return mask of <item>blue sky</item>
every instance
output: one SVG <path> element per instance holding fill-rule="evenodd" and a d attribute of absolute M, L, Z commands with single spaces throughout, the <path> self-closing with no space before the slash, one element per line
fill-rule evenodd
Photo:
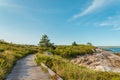
<path fill-rule="evenodd" d="M 93 45 L 101 46 L 103 45 L 120 46 L 120 0 L 0 0 L 0 39 L 4 39 L 5 41 L 22 44 L 33 44 L 37 45 L 43 34 L 47 34 L 51 41 L 55 43 L 56 44 L 70 44 L 74 41 L 85 44 L 85 43 L 89 42 L 93 43 Z"/>

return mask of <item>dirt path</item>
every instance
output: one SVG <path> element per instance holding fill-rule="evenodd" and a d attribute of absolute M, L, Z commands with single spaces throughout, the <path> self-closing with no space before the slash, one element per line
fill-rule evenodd
<path fill-rule="evenodd" d="M 34 61 L 35 55 L 30 55 L 18 61 L 17 63 L 10 74 L 8 75 L 6 80 L 52 80 L 49 78 L 49 74 L 43 72 L 40 67 L 38 67 Z"/>

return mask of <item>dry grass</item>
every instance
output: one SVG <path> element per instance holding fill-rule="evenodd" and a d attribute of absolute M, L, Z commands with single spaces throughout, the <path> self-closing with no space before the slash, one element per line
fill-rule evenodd
<path fill-rule="evenodd" d="M 111 72 L 107 72 L 95 71 L 89 69 L 81 66 L 79 66 L 75 64 L 74 64 L 67 60 L 62 58 L 59 56 L 46 56 L 48 55 L 38 53 L 36 57 L 37 57 L 36 60 L 37 64 L 40 64 L 41 62 L 45 63 L 45 64 L 59 75 L 65 80 L 120 80 L 120 74 Z"/>
<path fill-rule="evenodd" d="M 7 74 L 10 72 L 16 61 L 22 58 L 27 55 L 35 52 L 34 46 L 33 48 L 31 45 L 31 47 L 23 45 L 9 44 L 11 43 L 4 42 L 0 42 L 0 80 L 4 80 L 5 79 Z"/>

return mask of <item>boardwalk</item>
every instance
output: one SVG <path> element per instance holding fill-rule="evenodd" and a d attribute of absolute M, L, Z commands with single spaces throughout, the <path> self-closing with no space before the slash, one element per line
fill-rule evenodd
<path fill-rule="evenodd" d="M 40 67 L 37 66 L 34 61 L 35 55 L 30 55 L 18 61 L 17 63 L 10 74 L 8 75 L 6 80 L 52 80 L 50 79 L 48 74 L 43 72 Z"/>

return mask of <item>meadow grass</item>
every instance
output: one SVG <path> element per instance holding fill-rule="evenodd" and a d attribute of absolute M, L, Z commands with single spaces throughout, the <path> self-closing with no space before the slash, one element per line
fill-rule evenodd
<path fill-rule="evenodd" d="M 0 80 L 4 80 L 9 72 L 10 72 L 17 60 L 18 60 L 28 55 L 29 54 L 37 52 L 36 51 L 34 46 L 21 45 L 13 44 L 12 44 L 5 42 L 1 41 L 3 42 L 0 41 Z"/>
<path fill-rule="evenodd" d="M 70 46 L 55 46 L 57 47 L 53 50 L 49 50 L 50 53 L 51 51 L 54 55 L 58 55 L 64 58 L 70 59 L 71 58 L 77 57 L 79 55 L 92 54 L 93 54 L 93 49 L 95 49 L 95 47 L 90 45 L 82 45 L 72 46 L 68 45 Z"/>
<path fill-rule="evenodd" d="M 35 60 L 38 65 L 40 65 L 41 62 L 45 64 L 54 71 L 65 80 L 120 80 L 120 74 L 111 72 L 107 72 L 97 71 L 92 70 L 82 66 L 77 66 L 79 65 L 70 62 L 70 61 L 59 56 L 53 55 L 54 56 L 49 56 L 45 54 L 41 54 L 39 52 L 36 56 L 36 59 Z"/>

